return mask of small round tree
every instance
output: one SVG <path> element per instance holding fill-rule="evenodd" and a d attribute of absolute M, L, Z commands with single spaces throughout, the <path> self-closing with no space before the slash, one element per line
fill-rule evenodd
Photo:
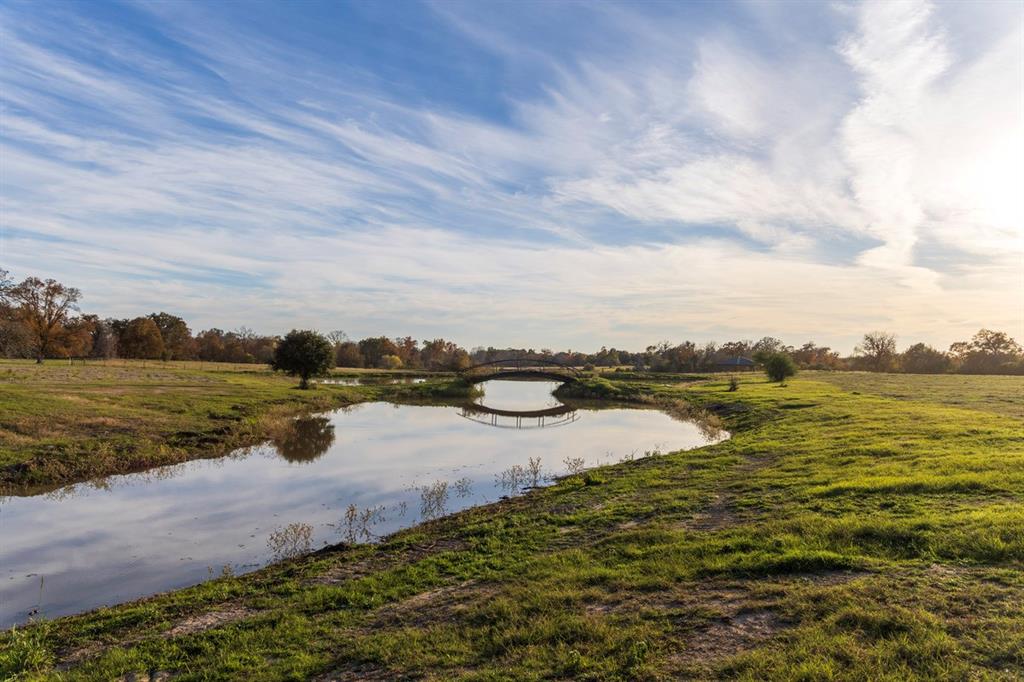
<path fill-rule="evenodd" d="M 275 371 L 282 371 L 292 376 L 300 376 L 300 389 L 308 389 L 310 377 L 325 375 L 333 365 L 333 346 L 323 335 L 311 330 L 292 330 L 281 341 L 275 349 L 273 358 L 270 364 Z"/>
<path fill-rule="evenodd" d="M 797 371 L 797 367 L 792 359 L 788 354 L 775 352 L 771 354 L 765 359 L 764 364 L 765 370 L 770 380 L 782 383 L 787 378 L 795 375 Z"/>

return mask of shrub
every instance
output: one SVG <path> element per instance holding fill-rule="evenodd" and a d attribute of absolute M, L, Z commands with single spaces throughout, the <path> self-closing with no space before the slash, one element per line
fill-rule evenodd
<path fill-rule="evenodd" d="M 271 366 L 275 370 L 283 371 L 292 376 L 300 376 L 300 388 L 307 389 L 310 377 L 326 374 L 330 369 L 334 359 L 333 346 L 323 335 L 311 330 L 293 330 L 276 346 Z"/>
<path fill-rule="evenodd" d="M 392 370 L 402 368 L 403 363 L 400 357 L 392 354 L 382 356 L 380 365 L 383 368 Z"/>
<path fill-rule="evenodd" d="M 730 378 L 728 387 L 728 391 L 733 392 L 737 391 L 739 387 L 739 382 L 737 377 L 734 376 Z"/>
<path fill-rule="evenodd" d="M 773 353 L 767 357 L 764 363 L 765 370 L 770 380 L 778 382 L 783 382 L 787 378 L 795 375 L 797 370 L 795 363 L 789 355 L 784 353 Z"/>

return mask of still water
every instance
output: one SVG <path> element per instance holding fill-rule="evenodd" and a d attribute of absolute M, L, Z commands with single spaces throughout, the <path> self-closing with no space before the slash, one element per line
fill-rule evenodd
<path fill-rule="evenodd" d="M 429 379 L 425 377 L 394 377 L 369 375 L 371 376 L 359 377 L 327 378 L 316 380 L 316 383 L 328 385 L 346 385 L 350 386 L 365 385 L 415 384 L 425 382 Z"/>
<path fill-rule="evenodd" d="M 70 486 L 48 494 L 0 499 L 0 627 L 22 622 L 33 613 L 52 618 L 199 583 L 227 568 L 239 574 L 276 560 L 340 542 L 368 542 L 421 521 L 521 492 L 580 467 L 611 463 L 650 452 L 697 448 L 726 436 L 653 410 L 627 409 L 571 410 L 550 395 L 557 384 L 548 382 L 486 381 L 480 407 L 402 406 L 375 402 L 296 421 L 293 430 L 268 443 L 215 460 L 202 460 Z M 509 410 L 542 411 L 546 415 L 516 418 Z"/>

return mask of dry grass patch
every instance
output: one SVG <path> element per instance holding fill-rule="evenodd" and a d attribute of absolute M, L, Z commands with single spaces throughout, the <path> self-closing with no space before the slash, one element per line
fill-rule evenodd
<path fill-rule="evenodd" d="M 201 632 L 241 620 L 255 615 L 257 612 L 243 605 L 230 603 L 219 605 L 212 610 L 202 613 L 189 615 L 164 632 L 163 636 L 172 638 Z"/>

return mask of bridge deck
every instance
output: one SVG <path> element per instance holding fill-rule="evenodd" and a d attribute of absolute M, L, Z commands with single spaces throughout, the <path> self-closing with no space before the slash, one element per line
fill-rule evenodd
<path fill-rule="evenodd" d="M 498 379 L 513 379 L 517 378 L 550 380 L 564 383 L 577 381 L 576 376 L 544 370 L 501 369 L 494 371 L 474 373 L 463 373 L 462 378 L 471 383 L 478 383 L 489 380 Z"/>
<path fill-rule="evenodd" d="M 515 378 L 551 380 L 564 383 L 576 381 L 581 375 L 577 369 L 551 361 L 531 359 L 513 359 L 483 363 L 464 369 L 460 373 L 463 378 L 471 383 L 476 383 L 493 379 L 511 379 Z"/>

